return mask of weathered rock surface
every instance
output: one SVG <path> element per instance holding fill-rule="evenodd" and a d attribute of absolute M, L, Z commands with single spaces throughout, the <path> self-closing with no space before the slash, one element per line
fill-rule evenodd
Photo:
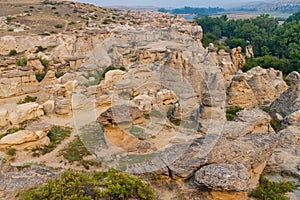
<path fill-rule="evenodd" d="M 107 125 L 123 123 L 129 122 L 130 123 L 134 122 L 143 116 L 143 112 L 136 107 L 133 107 L 125 105 L 121 105 L 119 106 L 115 106 L 108 109 L 99 116 L 97 120 L 101 125 Z"/>
<path fill-rule="evenodd" d="M 227 89 L 227 103 L 228 107 L 232 107 L 237 106 L 243 108 L 252 108 L 258 105 L 269 105 L 285 91 L 286 91 L 288 87 L 283 79 L 282 72 L 272 69 L 273 68 L 268 69 L 264 69 L 260 67 L 255 67 L 245 73 L 239 72 L 233 74 L 232 80 L 230 84 Z"/>
<path fill-rule="evenodd" d="M 173 177 L 177 176 L 182 177 L 188 177 L 192 175 L 194 171 L 201 169 L 201 166 L 217 163 L 226 163 L 230 164 L 239 163 L 243 164 L 248 170 L 258 167 L 262 163 L 267 160 L 272 153 L 277 144 L 277 137 L 272 134 L 250 134 L 233 140 L 222 138 L 218 139 L 220 136 L 213 135 L 193 140 L 191 144 L 181 145 L 175 145 L 167 149 L 158 156 L 144 165 L 135 167 L 128 170 L 135 173 L 141 173 L 159 171 L 167 173 L 169 168 Z"/>
<path fill-rule="evenodd" d="M 280 146 L 277 147 L 272 154 L 272 156 L 268 159 L 266 168 L 265 169 L 265 173 L 279 173 L 299 178 L 300 176 L 299 170 L 300 164 L 300 147 L 299 149 L 300 141 L 300 127 L 298 126 L 290 126 L 283 130 L 282 130 L 278 133 L 280 137 Z"/>
<path fill-rule="evenodd" d="M 41 148 L 46 146 L 50 144 L 50 140 L 47 136 L 48 133 L 51 127 L 49 125 L 45 124 L 34 124 L 26 128 L 26 130 L 21 130 L 11 134 L 4 136 L 0 141 L 0 148 L 11 147 L 12 147 L 19 150 L 19 149 L 32 148 L 39 147 Z"/>
<path fill-rule="evenodd" d="M 1 108 L 0 111 L 0 127 L 3 127 L 7 125 L 8 123 L 8 118 L 7 120 L 8 116 L 8 112 L 7 109 L 3 108 Z"/>
<path fill-rule="evenodd" d="M 253 129 L 252 133 L 275 133 L 275 132 L 269 123 L 271 121 L 271 117 L 265 112 L 261 110 L 257 109 L 245 109 L 236 113 L 235 121 L 239 121 L 246 122 L 250 123 L 253 127 Z"/>
<path fill-rule="evenodd" d="M 234 65 L 237 70 L 241 70 L 246 62 L 245 58 L 242 54 L 242 48 L 240 47 L 236 47 L 238 48 L 234 48 L 231 53 L 232 58 Z"/>
<path fill-rule="evenodd" d="M 247 191 L 250 180 L 249 179 L 249 174 L 247 168 L 245 167 L 241 164 L 212 164 L 207 166 L 203 167 L 195 173 L 195 179 L 196 183 L 202 185 L 202 184 L 209 188 L 214 190 L 229 191 Z"/>
<path fill-rule="evenodd" d="M 59 171 L 55 171 L 55 170 L 42 167 L 29 167 L 31 168 L 26 168 L 21 171 L 4 172 L 0 171 L 0 182 L 1 180 L 0 191 L 10 192 L 17 191 L 18 191 L 34 187 L 40 186 L 46 183 L 50 179 L 58 178 L 60 176 L 61 172 Z"/>
<path fill-rule="evenodd" d="M 300 126 L 300 110 L 298 110 L 294 112 L 287 116 L 283 119 L 282 120 L 280 124 L 281 129 L 283 129 L 289 126 Z"/>
<path fill-rule="evenodd" d="M 17 125 L 27 120 L 28 120 L 39 117 L 43 115 L 44 115 L 43 106 L 33 102 L 34 103 L 29 103 L 17 105 L 15 110 L 13 112 L 9 113 L 8 119 L 13 125 Z"/>
<path fill-rule="evenodd" d="M 233 76 L 231 84 L 229 86 L 227 93 L 227 104 L 230 108 L 231 107 L 237 106 L 241 108 L 250 108 L 254 107 L 257 103 L 257 100 L 255 95 L 252 89 L 248 83 L 247 82 L 246 75 L 243 73 L 238 73 Z"/>
<path fill-rule="evenodd" d="M 270 108 L 270 112 L 271 116 L 275 118 L 277 113 L 283 117 L 285 117 L 294 112 L 299 110 L 300 108 L 300 82 L 299 80 L 297 81 L 294 80 L 294 82 L 285 92 L 280 95 L 280 97 L 275 100 L 272 104 Z"/>
<path fill-rule="evenodd" d="M 18 67 L 20 68 L 10 69 L 12 70 L 7 69 L 7 71 L 2 71 L 0 74 L 0 99 L 5 98 L 27 94 L 36 93 L 38 90 L 38 83 L 36 79 L 34 71 L 25 67 Z"/>

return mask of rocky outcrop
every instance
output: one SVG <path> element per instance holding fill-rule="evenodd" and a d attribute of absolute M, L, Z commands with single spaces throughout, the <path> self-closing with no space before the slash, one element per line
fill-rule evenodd
<path fill-rule="evenodd" d="M 286 91 L 288 87 L 283 78 L 282 72 L 272 69 L 273 68 L 268 69 L 264 69 L 260 67 L 255 67 L 245 73 L 239 72 L 235 73 L 230 84 L 227 89 L 227 107 L 233 107 L 237 106 L 243 108 L 252 108 L 258 105 L 269 105 L 281 94 Z"/>
<path fill-rule="evenodd" d="M 254 56 L 253 47 L 251 45 L 247 45 L 249 46 L 246 46 L 246 53 L 245 54 L 247 58 L 254 58 Z"/>
<path fill-rule="evenodd" d="M 231 83 L 228 88 L 227 95 L 227 106 L 229 107 L 233 107 L 237 106 L 241 108 L 252 108 L 257 104 L 257 100 L 255 95 L 252 89 L 248 83 L 247 82 L 246 75 L 243 73 L 238 73 L 233 76 Z"/>
<path fill-rule="evenodd" d="M 264 171 L 266 173 L 278 173 L 286 176 L 290 176 L 298 178 L 300 177 L 299 169 L 300 157 L 300 151 L 299 147 L 300 141 L 300 127 L 298 126 L 290 126 L 283 130 L 282 130 L 278 133 L 280 137 L 280 146 L 277 147 L 272 154 L 272 156 L 268 159 L 266 167 Z"/>
<path fill-rule="evenodd" d="M 31 70 L 31 68 L 25 67 L 19 67 L 9 70 L 8 68 L 7 71 L 2 71 L 0 74 L 0 99 L 5 98 L 27 94 L 30 94 L 38 92 L 38 83 L 36 79 L 34 71 Z"/>
<path fill-rule="evenodd" d="M 99 116 L 97 120 L 98 122 L 99 123 L 104 126 L 114 124 L 129 123 L 127 122 L 135 124 L 139 118 L 140 119 L 143 115 L 143 112 L 136 107 L 133 107 L 125 105 L 121 105 L 119 106 L 115 106 L 108 109 Z"/>
<path fill-rule="evenodd" d="M 280 95 L 280 97 L 275 100 L 272 104 L 270 108 L 270 112 L 271 116 L 275 118 L 278 117 L 275 115 L 279 115 L 283 118 L 289 115 L 294 112 L 298 111 L 300 108 L 300 97 L 299 93 L 300 87 L 300 80 L 295 80 L 294 78 L 293 83 L 285 92 Z"/>
<path fill-rule="evenodd" d="M 243 55 L 242 54 L 242 48 L 240 47 L 239 47 L 232 49 L 231 55 L 232 59 L 232 60 L 236 69 L 237 70 L 241 70 L 246 62 L 246 61 Z"/>

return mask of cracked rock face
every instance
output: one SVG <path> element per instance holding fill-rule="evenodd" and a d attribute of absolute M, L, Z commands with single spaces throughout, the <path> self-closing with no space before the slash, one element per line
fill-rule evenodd
<path fill-rule="evenodd" d="M 245 191 L 249 188 L 248 187 L 250 181 L 249 178 L 249 174 L 247 168 L 241 164 L 213 164 L 204 167 L 199 170 L 195 173 L 195 180 L 197 184 L 203 185 L 214 190 L 218 190 L 225 191 L 223 190 L 232 191 Z"/>

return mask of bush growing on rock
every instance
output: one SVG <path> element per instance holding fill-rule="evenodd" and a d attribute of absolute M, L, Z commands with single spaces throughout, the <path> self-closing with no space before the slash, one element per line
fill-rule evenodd
<path fill-rule="evenodd" d="M 141 179 L 112 169 L 107 172 L 98 172 L 91 174 L 85 174 L 77 172 L 72 171 L 68 171 L 63 173 L 61 179 L 57 180 L 51 180 L 45 185 L 37 189 L 32 189 L 28 191 L 21 195 L 21 199 L 27 200 L 42 199 L 83 199 L 87 200 L 96 199 L 112 199 L 116 200 L 121 199 L 132 199 L 151 200 L 155 199 L 155 195 L 154 191 L 150 186 L 150 184 L 144 183 Z"/>
<path fill-rule="evenodd" d="M 6 154 L 10 156 L 15 156 L 16 154 L 16 149 L 12 148 L 13 147 L 8 147 L 6 150 Z"/>
<path fill-rule="evenodd" d="M 288 192 L 292 192 L 296 187 L 294 184 L 287 182 L 282 182 L 276 183 L 278 182 L 272 182 L 265 178 L 261 177 L 259 182 L 260 184 L 258 188 L 252 192 L 251 192 L 250 196 L 253 197 L 257 198 L 259 200 L 289 200 L 289 198 L 283 195 Z"/>
<path fill-rule="evenodd" d="M 23 104 L 31 102 L 36 102 L 37 98 L 38 97 L 34 97 L 27 95 L 24 99 L 17 102 L 17 104 Z"/>
<path fill-rule="evenodd" d="M 44 71 L 40 72 L 37 72 L 35 75 L 38 82 L 41 82 L 44 78 L 46 74 L 46 72 Z"/>
<path fill-rule="evenodd" d="M 12 49 L 11 51 L 10 49 L 9 56 L 13 56 L 17 54 L 17 51 L 14 49 Z"/>
<path fill-rule="evenodd" d="M 238 107 L 234 107 L 232 108 L 228 108 L 226 111 L 226 119 L 229 121 L 233 121 L 234 117 L 235 117 L 236 113 L 242 110 L 242 108 Z"/>
<path fill-rule="evenodd" d="M 22 58 L 18 60 L 17 61 L 17 66 L 26 66 L 27 64 L 27 59 L 26 58 Z"/>
<path fill-rule="evenodd" d="M 64 26 L 61 24 L 57 24 L 56 23 L 55 28 L 62 28 Z"/>

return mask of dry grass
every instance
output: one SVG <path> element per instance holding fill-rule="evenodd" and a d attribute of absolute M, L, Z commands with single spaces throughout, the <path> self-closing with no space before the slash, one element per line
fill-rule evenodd
<path fill-rule="evenodd" d="M 111 13 L 106 12 L 105 9 L 100 8 L 92 5 L 75 3 L 71 2 L 64 2 L 54 1 L 50 4 L 42 4 L 43 1 L 35 0 L 27 0 L 23 1 L 19 0 L 11 1 L 5 0 L 7 1 L 0 1 L 1 9 L 0 17 L 3 16 L 8 17 L 12 17 L 11 21 L 7 23 L 7 28 L 0 28 L 0 36 L 9 35 L 29 35 L 33 34 L 36 35 L 46 33 L 50 34 L 64 32 L 70 32 L 80 28 L 87 28 L 87 21 L 92 21 L 92 22 L 100 25 L 102 24 L 102 20 L 107 18 Z M 17 32 L 9 31 L 24 25 L 27 27 L 24 31 L 16 33 Z M 59 29 L 54 26 L 58 24 L 64 25 Z"/>

